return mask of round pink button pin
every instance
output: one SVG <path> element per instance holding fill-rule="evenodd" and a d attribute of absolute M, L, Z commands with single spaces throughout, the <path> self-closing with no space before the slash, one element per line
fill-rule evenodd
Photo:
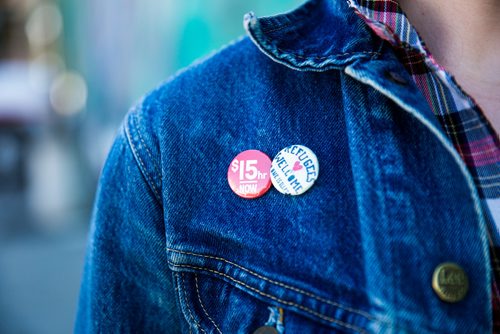
<path fill-rule="evenodd" d="M 270 170 L 272 162 L 268 156 L 262 152 L 257 150 L 246 150 L 237 155 L 230 164 L 228 171 L 228 181 L 231 188 L 238 196 L 249 199 L 257 198 L 265 194 L 271 186 Z"/>

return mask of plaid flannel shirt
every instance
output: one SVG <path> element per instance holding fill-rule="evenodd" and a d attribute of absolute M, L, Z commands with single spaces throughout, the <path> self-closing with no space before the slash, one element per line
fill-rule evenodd
<path fill-rule="evenodd" d="M 482 202 L 490 234 L 490 242 L 492 274 L 493 333 L 500 333 L 500 183 L 500 143 L 498 135 L 484 115 L 476 102 L 462 90 L 456 81 L 443 67 L 438 64 L 402 10 L 397 1 L 391 0 L 349 0 L 349 4 L 377 35 L 391 44 L 398 58 L 407 70 L 424 96 L 445 132 L 462 158 L 473 178 Z"/>

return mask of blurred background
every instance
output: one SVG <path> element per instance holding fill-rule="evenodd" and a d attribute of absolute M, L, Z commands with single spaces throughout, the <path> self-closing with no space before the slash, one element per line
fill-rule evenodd
<path fill-rule="evenodd" d="M 118 126 L 129 107 L 145 93 L 181 68 L 244 34 L 242 19 L 246 12 L 253 11 L 260 17 L 294 9 L 302 0 L 182 0 L 0 0 L 0 334 L 71 333 L 74 320 L 89 221 L 99 173 Z"/>

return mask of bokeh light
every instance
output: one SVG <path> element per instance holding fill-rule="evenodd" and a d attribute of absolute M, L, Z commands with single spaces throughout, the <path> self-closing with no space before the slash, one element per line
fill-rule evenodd
<path fill-rule="evenodd" d="M 56 4 L 42 2 L 41 4 L 37 5 L 30 15 L 28 20 L 26 23 L 26 33 L 30 45 L 36 48 L 44 47 L 53 43 L 59 38 L 62 32 L 63 24 L 62 14 Z"/>
<path fill-rule="evenodd" d="M 79 74 L 75 72 L 63 72 L 56 77 L 53 82 L 50 89 L 50 99 L 53 110 L 62 115 L 72 115 L 82 110 L 85 106 L 87 99 L 87 86 L 83 77 Z"/>

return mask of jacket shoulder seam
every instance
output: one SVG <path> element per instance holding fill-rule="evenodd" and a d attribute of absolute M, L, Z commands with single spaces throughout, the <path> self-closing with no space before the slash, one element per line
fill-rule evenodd
<path fill-rule="evenodd" d="M 139 129 L 135 126 L 132 130 L 132 119 L 133 115 L 129 114 L 124 126 L 127 142 L 131 150 L 140 170 L 144 177 L 148 185 L 155 196 L 155 197 L 161 204 L 161 198 L 159 188 L 161 187 L 154 183 L 154 177 L 147 171 L 146 164 L 140 153 L 140 148 L 134 144 L 134 139 L 132 135 L 132 131 L 136 133 L 147 154 L 151 160 L 152 165 L 156 172 L 158 172 L 156 164 L 141 134 Z"/>

